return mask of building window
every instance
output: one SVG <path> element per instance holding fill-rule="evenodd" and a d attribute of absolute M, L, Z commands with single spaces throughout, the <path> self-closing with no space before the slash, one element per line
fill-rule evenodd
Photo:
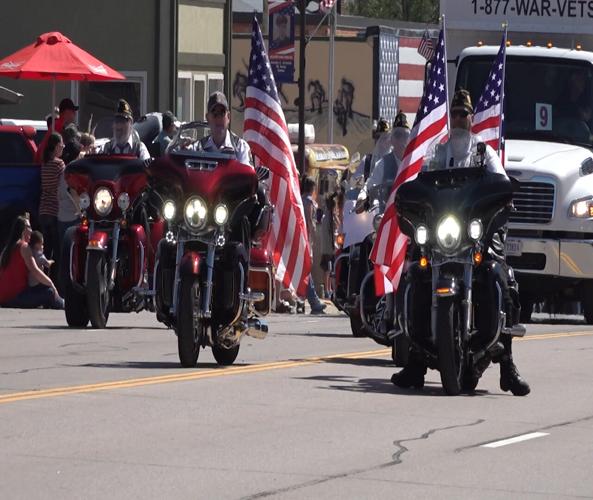
<path fill-rule="evenodd" d="M 127 79 L 123 81 L 93 82 L 73 82 L 74 88 L 72 94 L 78 97 L 78 103 L 80 107 L 79 120 L 79 127 L 81 131 L 93 130 L 96 137 L 111 137 L 111 123 L 118 101 L 121 97 L 128 102 L 132 108 L 135 120 L 147 112 L 147 72 L 132 72 L 120 71 Z"/>
<path fill-rule="evenodd" d="M 224 91 L 224 78 L 222 73 L 214 73 L 191 71 L 180 71 L 178 74 L 177 89 L 177 108 L 178 118 L 183 121 L 204 120 L 207 111 L 206 107 L 208 98 L 211 93 L 217 91 Z"/>

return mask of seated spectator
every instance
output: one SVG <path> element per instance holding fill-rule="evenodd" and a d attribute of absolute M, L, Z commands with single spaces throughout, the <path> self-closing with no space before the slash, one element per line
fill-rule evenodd
<path fill-rule="evenodd" d="M 57 309 L 63 309 L 64 303 L 51 279 L 40 269 L 35 260 L 31 247 L 29 246 L 32 230 L 28 217 L 19 215 L 13 224 L 7 244 L 0 255 L 0 305 L 4 307 L 25 308 L 32 308 L 43 307 Z M 30 276 L 40 283 L 32 287 L 28 285 Z"/>
<path fill-rule="evenodd" d="M 155 139 L 154 142 L 159 144 L 160 150 L 160 156 L 164 155 L 168 146 L 177 133 L 177 128 L 176 124 L 177 120 L 171 111 L 165 111 L 162 116 L 162 130 L 159 134 Z"/>
<path fill-rule="evenodd" d="M 29 245 L 34 258 L 37 265 L 45 274 L 49 276 L 49 271 L 54 262 L 53 260 L 47 258 L 44 254 L 44 245 L 43 234 L 39 231 L 33 231 L 30 236 Z M 28 283 L 29 287 L 33 287 L 41 284 L 34 274 L 29 274 Z"/>
<path fill-rule="evenodd" d="M 95 138 L 92 134 L 86 133 L 82 133 L 80 138 L 80 142 L 82 147 L 81 153 L 83 156 L 91 154 L 95 154 Z"/>
<path fill-rule="evenodd" d="M 79 141 L 75 140 L 65 144 L 62 154 L 62 159 L 66 165 L 82 157 L 81 153 L 82 151 L 82 146 Z"/>

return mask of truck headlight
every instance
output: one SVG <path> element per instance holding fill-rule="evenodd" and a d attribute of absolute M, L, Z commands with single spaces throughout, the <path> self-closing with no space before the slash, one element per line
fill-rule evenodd
<path fill-rule="evenodd" d="M 82 211 L 87 210 L 90 206 L 90 197 L 88 193 L 84 192 L 80 194 L 79 199 L 79 206 Z"/>
<path fill-rule="evenodd" d="M 483 231 L 483 226 L 480 219 L 474 219 L 469 223 L 468 228 L 468 234 L 472 240 L 477 241 L 482 237 Z"/>
<path fill-rule="evenodd" d="M 227 222 L 228 218 L 228 209 L 225 204 L 220 204 L 215 207 L 214 214 L 214 219 L 216 223 L 217 224 L 222 226 L 223 225 Z"/>
<path fill-rule="evenodd" d="M 175 203 L 171 200 L 166 200 L 163 206 L 163 215 L 166 220 L 171 221 L 175 216 L 176 210 Z"/>
<path fill-rule="evenodd" d="M 100 188 L 95 191 L 94 200 L 94 206 L 95 210 L 99 215 L 104 216 L 110 213 L 112 209 L 113 203 L 113 196 L 110 190 L 106 188 Z"/>
<path fill-rule="evenodd" d="M 457 247 L 460 241 L 461 227 L 459 223 L 455 217 L 451 215 L 448 215 L 440 222 L 437 228 L 437 239 L 440 246 L 444 249 L 448 251 L 452 250 Z"/>
<path fill-rule="evenodd" d="M 197 197 L 191 197 L 187 202 L 185 206 L 185 220 L 188 226 L 192 229 L 198 229 L 202 227 L 206 221 L 207 209 L 205 202 L 201 198 Z"/>
<path fill-rule="evenodd" d="M 569 212 L 570 216 L 577 218 L 593 218 L 593 198 L 588 198 L 586 199 L 576 200 L 571 203 Z"/>
<path fill-rule="evenodd" d="M 415 240 L 417 244 L 422 246 L 426 244 L 428 240 L 428 228 L 424 225 L 419 225 L 416 230 L 415 235 Z"/>
<path fill-rule="evenodd" d="M 124 212 L 129 208 L 130 204 L 130 198 L 128 193 L 124 192 L 119 195 L 117 202 L 118 206 L 122 212 Z"/>

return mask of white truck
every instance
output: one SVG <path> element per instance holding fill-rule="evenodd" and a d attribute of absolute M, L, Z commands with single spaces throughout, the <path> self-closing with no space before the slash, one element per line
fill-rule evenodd
<path fill-rule="evenodd" d="M 562 303 L 580 301 L 587 323 L 593 323 L 593 52 L 582 50 L 583 44 L 593 48 L 593 35 L 579 34 L 586 23 L 589 34 L 593 15 L 593 3 L 564 0 L 547 1 L 524 0 L 535 8 L 532 15 L 525 9 L 523 18 L 510 20 L 510 45 L 507 49 L 504 134 L 506 141 L 505 155 L 507 172 L 521 183 L 514 199 L 516 211 L 510 219 L 507 243 L 507 259 L 517 273 L 522 305 L 522 321 L 529 321 L 534 303 L 547 299 L 558 308 Z M 449 3 L 453 27 L 447 30 L 448 57 L 457 71 L 449 71 L 451 85 L 468 89 L 474 101 L 478 98 L 501 40 L 500 17 L 493 14 L 496 5 L 517 17 L 517 7 L 522 0 L 467 1 L 457 0 Z M 560 25 L 558 7 L 563 6 L 562 15 L 581 13 L 581 19 L 570 17 Z M 491 19 L 479 15 L 490 5 Z M 457 10 L 465 4 L 466 10 Z"/>

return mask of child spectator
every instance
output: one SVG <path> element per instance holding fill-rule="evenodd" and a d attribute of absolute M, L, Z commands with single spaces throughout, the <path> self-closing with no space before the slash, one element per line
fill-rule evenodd
<path fill-rule="evenodd" d="M 33 231 L 30 237 L 29 244 L 34 258 L 37 265 L 45 274 L 49 276 L 49 269 L 54 263 L 54 261 L 46 258 L 44 254 L 44 247 L 43 234 L 39 231 Z M 33 287 L 41 284 L 40 282 L 33 273 L 29 273 L 28 282 L 29 287 Z"/>

